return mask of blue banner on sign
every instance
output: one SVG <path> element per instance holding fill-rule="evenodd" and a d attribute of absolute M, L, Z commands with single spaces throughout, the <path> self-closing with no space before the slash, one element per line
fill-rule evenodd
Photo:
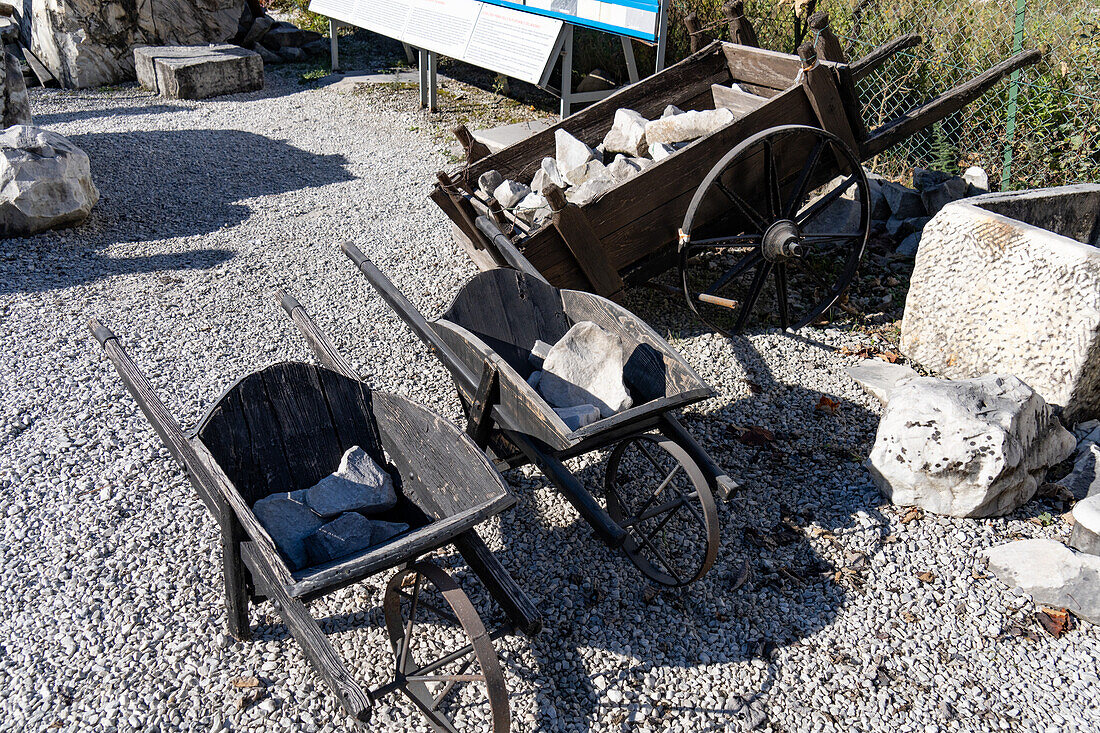
<path fill-rule="evenodd" d="M 478 0 L 485 3 L 506 7 L 559 19 L 574 25 L 586 27 L 652 42 L 657 40 L 661 15 L 661 0 Z"/>

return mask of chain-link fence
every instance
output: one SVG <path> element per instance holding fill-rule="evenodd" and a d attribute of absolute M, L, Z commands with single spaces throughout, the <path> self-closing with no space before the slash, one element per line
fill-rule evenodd
<path fill-rule="evenodd" d="M 1012 189 L 1100 181 L 1100 0 L 746 0 L 744 9 L 756 28 L 763 47 L 792 53 L 805 38 L 805 18 L 816 9 L 829 12 L 833 27 L 853 61 L 901 34 L 920 33 L 926 43 L 900 55 L 860 84 L 866 124 L 871 129 L 995 65 L 1021 48 L 1041 48 L 1044 60 L 1007 79 L 967 108 L 881 154 L 869 164 L 877 173 L 904 180 L 915 165 L 953 172 L 976 164 L 987 170 L 993 188 Z M 714 37 L 725 38 L 720 0 L 675 0 L 672 7 L 670 58 L 686 55 L 689 41 L 681 19 L 693 11 Z"/>

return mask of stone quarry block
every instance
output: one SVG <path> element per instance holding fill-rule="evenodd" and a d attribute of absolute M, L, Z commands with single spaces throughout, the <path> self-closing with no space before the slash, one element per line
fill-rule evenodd
<path fill-rule="evenodd" d="M 512 209 L 531 193 L 531 189 L 527 185 L 514 181 L 505 179 L 493 192 L 493 196 L 505 209 Z"/>
<path fill-rule="evenodd" d="M 918 377 L 918 373 L 910 367 L 902 364 L 893 364 L 877 359 L 866 359 L 846 368 L 848 375 L 861 386 L 864 390 L 884 404 L 889 401 L 889 395 L 901 380 Z"/>
<path fill-rule="evenodd" d="M 630 109 L 618 109 L 615 114 L 613 124 L 603 141 L 603 148 L 610 153 L 621 153 L 634 157 L 644 156 L 648 150 L 648 144 L 646 140 L 646 125 L 649 121 L 640 114 Z"/>
<path fill-rule="evenodd" d="M 493 195 L 496 189 L 504 183 L 504 178 L 497 170 L 489 170 L 482 174 L 478 179 L 478 186 L 481 191 L 488 196 Z"/>
<path fill-rule="evenodd" d="M 258 53 L 230 44 L 202 46 L 182 46 L 142 47 L 134 50 L 134 59 L 138 80 L 143 87 L 171 99 L 202 99 L 221 95 L 260 90 L 264 87 L 263 61 Z"/>
<path fill-rule="evenodd" d="M 921 192 L 921 198 L 927 214 L 933 216 L 945 206 L 966 197 L 968 185 L 963 179 L 957 177 L 949 179 L 934 187 Z"/>
<path fill-rule="evenodd" d="M 306 500 L 307 489 L 298 491 L 273 494 L 256 502 L 253 507 L 253 511 L 259 521 L 271 537 L 279 551 L 283 554 L 291 569 L 298 569 L 306 566 L 309 561 L 304 541 L 324 524 L 323 518 L 311 509 Z"/>
<path fill-rule="evenodd" d="M 558 169 L 564 173 L 580 168 L 590 161 L 594 161 L 599 159 L 595 151 L 583 142 L 564 130 L 558 129 L 555 133 L 555 157 Z"/>
<path fill-rule="evenodd" d="M 1059 608 L 1066 608 L 1077 616 L 1094 624 L 1100 623 L 1100 557 L 1084 553 L 1078 553 L 1056 541 L 1045 539 L 1027 539 L 986 549 L 982 553 L 988 560 L 990 570 L 1006 585 L 1020 589 L 1038 603 Z"/>
<path fill-rule="evenodd" d="M 981 196 L 947 205 L 924 229 L 902 320 L 901 349 L 911 359 L 946 377 L 965 378 L 991 372 L 1014 374 L 1040 393 L 1047 402 L 1065 407 L 1064 419 L 1071 424 L 1100 414 L 1100 304 L 1100 185 L 1080 185 L 1057 188 Z"/>
<path fill-rule="evenodd" d="M 690 141 L 709 134 L 733 122 L 736 118 L 732 111 L 724 108 L 716 110 L 693 111 L 649 121 L 645 127 L 645 136 L 650 145 L 657 143 L 666 143 L 670 144 Z"/>
<path fill-rule="evenodd" d="M 373 522 L 357 512 L 345 512 L 336 519 L 322 526 L 305 538 L 304 543 L 310 565 L 320 565 L 362 550 L 376 544 L 373 538 Z"/>
<path fill-rule="evenodd" d="M 1073 435 L 1063 428 L 1041 396 L 1014 376 L 995 376 L 955 381 L 923 377 L 911 378 L 897 384 L 890 394 L 867 466 L 875 484 L 897 505 L 917 505 L 933 513 L 962 517 L 1000 516 L 1011 512 L 1033 497 L 1047 469 L 1070 456 L 1076 444 Z"/>
<path fill-rule="evenodd" d="M 892 219 L 904 220 L 926 216 L 923 201 L 919 192 L 894 182 L 886 181 L 881 184 L 881 191 L 890 210 Z"/>
<path fill-rule="evenodd" d="M 582 321 L 575 324 L 551 349 L 544 362 L 538 390 L 553 407 L 563 408 L 591 404 L 598 408 L 602 417 L 608 417 L 631 406 L 632 400 L 623 381 L 624 356 L 622 339 L 592 322 Z"/>
<path fill-rule="evenodd" d="M 50 229 L 78 224 L 86 218 L 99 199 L 99 193 L 92 180 L 88 155 L 60 134 L 30 126 L 16 125 L 0 132 L 0 237 L 27 236 Z"/>
<path fill-rule="evenodd" d="M 330 518 L 350 511 L 379 512 L 394 508 L 397 498 L 392 479 L 360 446 L 354 446 L 344 453 L 338 470 L 306 490 L 306 500 L 311 509 L 324 518 Z"/>
<path fill-rule="evenodd" d="M 555 413 L 557 414 L 571 431 L 577 430 L 600 419 L 600 411 L 595 405 L 587 404 L 563 408 L 553 408 Z"/>
<path fill-rule="evenodd" d="M 1074 520 L 1074 525 L 1069 542 L 1070 546 L 1080 551 L 1095 555 L 1100 555 L 1100 495 L 1092 495 L 1076 503 L 1072 511 Z"/>

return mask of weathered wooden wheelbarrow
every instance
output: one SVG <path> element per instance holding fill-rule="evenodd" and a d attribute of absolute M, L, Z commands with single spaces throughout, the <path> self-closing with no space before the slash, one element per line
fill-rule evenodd
<path fill-rule="evenodd" d="M 668 69 L 630 86 L 545 130 L 494 154 L 460 133 L 467 144 L 467 164 L 455 173 L 440 172 L 432 198 L 454 223 L 457 238 L 481 269 L 514 264 L 509 248 L 519 251 L 553 286 L 591 291 L 612 298 L 626 286 L 648 283 L 666 271 L 679 268 L 679 288 L 691 309 L 720 332 L 740 331 L 769 281 L 774 280 L 778 326 L 798 328 L 816 321 L 851 284 L 869 235 L 869 189 L 861 163 L 963 108 L 1009 74 L 1040 59 L 1039 51 L 1025 51 L 873 131 L 865 131 L 856 84 L 898 52 L 921 42 L 917 35 L 893 41 L 851 65 L 819 59 L 813 44 L 803 44 L 798 56 L 716 41 Z M 492 170 L 513 181 L 530 182 L 543 158 L 555 156 L 555 134 L 562 129 L 594 148 L 611 128 L 617 109 L 631 109 L 652 121 L 670 104 L 685 110 L 731 109 L 735 121 L 693 141 L 580 207 L 567 201 L 563 191 L 552 184 L 543 192 L 553 211 L 549 219 L 530 226 L 477 188 L 480 175 Z M 830 180 L 840 182 L 829 190 L 821 190 Z"/>
<path fill-rule="evenodd" d="M 359 250 L 347 243 L 343 249 L 384 299 L 427 345 L 452 375 L 468 417 L 468 434 L 493 457 L 500 469 L 532 464 L 538 467 L 610 547 L 620 549 L 651 581 L 668 586 L 683 586 L 705 575 L 718 553 L 719 532 L 715 495 L 724 498 L 737 486 L 682 426 L 672 411 L 711 397 L 714 393 L 676 351 L 642 321 L 619 305 L 590 293 L 555 289 L 538 276 L 504 268 L 481 273 L 465 284 L 443 316 L 429 323 Z M 577 321 L 592 321 L 622 338 L 629 356 L 623 376 L 636 406 L 572 431 L 526 380 L 533 370 L 528 358 L 537 339 L 553 344 Z M 606 509 L 562 463 L 565 459 L 612 447 L 605 475 Z M 331 364 L 333 348 L 301 308 L 288 302 L 287 309 L 320 358 Z"/>
<path fill-rule="evenodd" d="M 341 371 L 294 362 L 279 363 L 240 379 L 211 407 L 192 434 L 185 434 L 111 331 L 93 319 L 90 328 L 149 421 L 188 476 L 197 493 L 221 527 L 224 579 L 230 632 L 240 640 L 250 638 L 248 603 L 270 599 L 316 672 L 356 723 L 368 723 L 375 698 L 394 691 L 405 693 L 435 731 L 474 730 L 509 731 L 510 718 L 506 684 L 492 642 L 516 628 L 533 635 L 542 627 L 538 611 L 476 534 L 474 526 L 516 503 L 480 448 L 448 420 L 400 396 L 371 389 L 346 368 Z M 358 445 L 393 476 L 399 503 L 383 517 L 408 524 L 411 530 L 389 541 L 321 565 L 292 570 L 253 511 L 252 504 L 270 494 L 308 488 L 334 470 L 348 448 Z M 397 568 L 382 599 L 385 622 L 395 658 L 394 680 L 368 691 L 354 680 L 305 604 L 391 568 Z M 511 621 L 490 634 L 461 588 L 439 566 L 417 558 L 453 543 Z M 424 619 L 423 609 L 430 609 L 436 616 Z M 463 719 L 447 714 L 454 706 Z"/>

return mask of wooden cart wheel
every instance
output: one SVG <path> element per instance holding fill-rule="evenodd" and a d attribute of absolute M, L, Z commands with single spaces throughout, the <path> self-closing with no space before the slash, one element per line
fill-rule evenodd
<path fill-rule="evenodd" d="M 726 335 L 742 330 L 770 279 L 774 280 L 778 326 L 797 330 L 818 320 L 850 286 L 862 257 L 870 229 L 869 187 L 860 161 L 840 138 L 822 129 L 798 125 L 773 127 L 746 139 L 719 161 L 702 181 L 690 204 L 682 228 L 679 248 L 681 285 L 689 307 L 714 329 Z"/>
<path fill-rule="evenodd" d="M 694 582 L 708 571 L 716 559 L 719 543 L 717 509 L 708 482 L 698 465 L 682 447 L 667 437 L 650 434 L 631 436 L 617 444 L 609 458 L 605 482 L 608 515 L 629 533 L 623 548 L 628 557 L 648 578 L 662 585 L 677 587 Z"/>
<path fill-rule="evenodd" d="M 490 730 L 494 733 L 507 733 L 510 729 L 510 711 L 504 677 L 490 637 L 468 597 L 448 574 L 436 565 L 424 561 L 411 564 L 389 580 L 383 603 L 385 621 L 396 661 L 394 686 L 405 694 L 427 719 L 433 731 L 455 733 L 459 730 Z M 459 647 L 449 652 L 441 642 L 440 625 L 451 630 L 461 629 Z"/>

